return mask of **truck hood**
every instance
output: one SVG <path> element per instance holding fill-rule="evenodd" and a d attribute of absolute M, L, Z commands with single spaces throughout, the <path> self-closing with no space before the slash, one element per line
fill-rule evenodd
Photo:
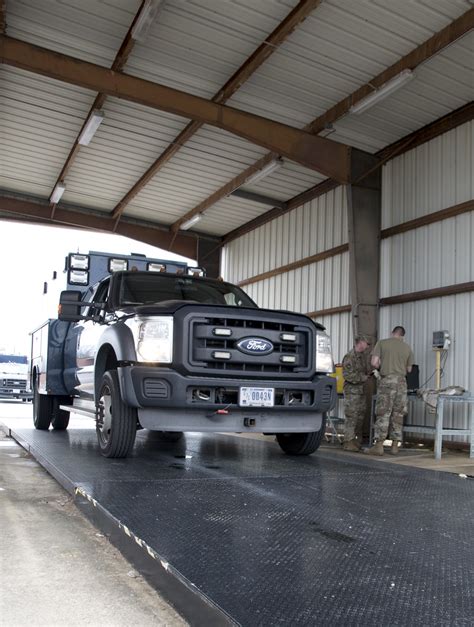
<path fill-rule="evenodd" d="M 285 310 L 277 310 L 258 308 L 253 308 L 235 307 L 227 305 L 219 305 L 200 303 L 195 301 L 169 300 L 158 303 L 143 305 L 132 305 L 121 308 L 121 312 L 127 316 L 139 315 L 142 316 L 165 315 L 173 315 L 181 308 L 190 306 L 197 311 L 202 308 L 207 313 L 210 306 L 214 310 L 216 314 L 222 309 L 222 315 L 229 316 L 229 312 L 242 313 L 246 311 L 255 312 L 255 310 L 268 315 L 268 319 L 279 314 L 288 314 L 292 316 L 297 316 L 308 320 L 308 317 L 302 314 Z M 312 321 L 317 329 L 324 330 L 324 326 L 314 321 Z"/>
<path fill-rule="evenodd" d="M 0 363 L 0 374 L 2 373 L 10 375 L 14 375 L 20 377 L 26 377 L 28 372 L 28 366 L 25 364 L 20 364 L 10 362 L 6 363 Z"/>

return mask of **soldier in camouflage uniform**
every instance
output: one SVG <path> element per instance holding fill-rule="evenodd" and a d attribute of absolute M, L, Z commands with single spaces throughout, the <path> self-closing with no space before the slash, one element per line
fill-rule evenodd
<path fill-rule="evenodd" d="M 377 342 L 374 348 L 371 362 L 373 367 L 379 369 L 380 375 L 377 392 L 377 399 L 375 408 L 376 420 L 374 427 L 374 435 L 376 442 L 367 452 L 374 455 L 384 455 L 383 443 L 387 436 L 392 440 L 392 454 L 398 454 L 398 445 L 402 438 L 403 419 L 406 412 L 407 402 L 407 393 L 406 374 L 411 371 L 414 359 L 410 346 L 403 341 L 405 334 L 405 328 L 398 326 L 393 329 L 391 338 Z"/>
<path fill-rule="evenodd" d="M 350 451 L 359 451 L 361 447 L 360 442 L 357 437 L 361 432 L 366 409 L 366 398 L 364 390 L 364 384 L 370 373 L 367 351 L 368 345 L 367 338 L 360 336 L 355 338 L 354 348 L 346 354 L 343 360 L 344 394 L 344 412 L 345 416 L 344 431 L 344 449 Z"/>

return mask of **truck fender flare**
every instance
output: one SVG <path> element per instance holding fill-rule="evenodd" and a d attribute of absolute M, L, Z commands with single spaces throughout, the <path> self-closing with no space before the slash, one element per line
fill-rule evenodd
<path fill-rule="evenodd" d="M 107 367 L 107 361 L 112 351 L 113 353 L 117 367 L 120 362 L 132 362 L 136 361 L 136 353 L 134 339 L 131 331 L 125 324 L 118 324 L 108 328 L 102 335 L 97 346 L 97 351 L 94 364 L 94 386 L 95 398 L 98 399 L 99 389 L 103 375 Z"/>

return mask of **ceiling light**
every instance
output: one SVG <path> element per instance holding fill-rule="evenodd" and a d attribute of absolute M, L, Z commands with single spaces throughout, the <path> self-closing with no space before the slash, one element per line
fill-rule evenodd
<path fill-rule="evenodd" d="M 88 145 L 92 139 L 95 133 L 102 122 L 104 118 L 104 113 L 98 110 L 94 110 L 91 114 L 78 138 L 78 143 L 82 145 Z"/>
<path fill-rule="evenodd" d="M 158 13 L 162 0 L 146 0 L 146 1 L 132 29 L 131 34 L 131 38 L 142 43 L 146 40 L 149 30 Z"/>
<path fill-rule="evenodd" d="M 244 185 L 258 181 L 264 178 L 283 166 L 284 162 L 282 158 L 277 158 L 268 164 L 258 171 L 251 175 L 245 180 Z"/>
<path fill-rule="evenodd" d="M 193 216 L 189 219 L 183 223 L 178 227 L 182 230 L 187 230 L 190 228 L 199 221 L 201 220 L 203 214 L 199 213 Z"/>
<path fill-rule="evenodd" d="M 55 187 L 50 197 L 50 200 L 51 204 L 57 204 L 60 200 L 65 191 L 66 187 L 63 183 L 58 183 Z"/>
<path fill-rule="evenodd" d="M 365 111 L 391 94 L 411 80 L 414 76 L 414 74 L 410 69 L 405 69 L 392 79 L 383 84 L 383 85 L 355 104 L 350 109 L 348 113 L 359 114 Z"/>

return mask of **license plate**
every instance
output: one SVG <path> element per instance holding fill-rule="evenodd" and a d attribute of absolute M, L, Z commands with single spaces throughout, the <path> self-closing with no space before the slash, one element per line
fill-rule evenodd
<path fill-rule="evenodd" d="M 15 394 L 19 394 L 21 390 L 19 389 L 14 389 L 12 392 Z"/>
<path fill-rule="evenodd" d="M 274 407 L 274 388 L 243 387 L 240 388 L 239 403 L 240 406 L 253 407 Z"/>

